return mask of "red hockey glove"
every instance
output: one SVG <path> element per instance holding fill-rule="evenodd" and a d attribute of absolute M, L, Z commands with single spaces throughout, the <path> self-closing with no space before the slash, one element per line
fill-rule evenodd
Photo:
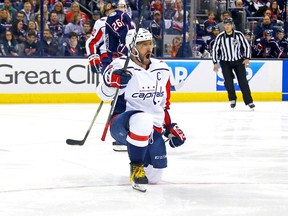
<path fill-rule="evenodd" d="M 169 145 L 173 148 L 181 146 L 185 142 L 186 138 L 183 132 L 178 126 L 176 123 L 172 123 L 166 130 L 164 134 L 168 139 L 169 137 Z"/>
<path fill-rule="evenodd" d="M 90 54 L 88 58 L 90 67 L 93 73 L 96 73 L 101 72 L 101 67 L 102 67 L 100 59 L 100 56 L 97 54 Z"/>
<path fill-rule="evenodd" d="M 109 70 L 104 74 L 104 81 L 107 86 L 118 88 L 122 89 L 126 87 L 128 83 L 131 78 L 131 74 L 129 72 L 125 72 L 125 70 L 121 69 L 117 69 L 113 71 Z"/>

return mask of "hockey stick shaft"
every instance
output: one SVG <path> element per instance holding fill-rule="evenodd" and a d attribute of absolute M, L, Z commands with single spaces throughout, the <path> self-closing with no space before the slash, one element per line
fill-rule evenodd
<path fill-rule="evenodd" d="M 97 110 L 89 127 L 83 139 L 84 140 L 79 140 L 67 139 L 66 142 L 67 144 L 72 145 L 84 145 L 85 142 L 89 134 L 100 111 L 104 102 L 102 100 L 101 103 L 99 105 Z"/>
<path fill-rule="evenodd" d="M 144 16 L 145 7 L 147 2 L 147 0 L 144 0 L 143 3 L 141 13 L 138 22 L 136 26 L 136 33 L 133 38 L 132 42 L 129 47 L 131 49 L 128 51 L 128 55 L 127 57 L 124 65 L 123 70 L 126 71 L 128 65 L 131 58 L 130 52 L 131 54 L 132 50 L 132 48 L 137 44 L 135 44 L 138 32 Z M 112 102 L 108 117 L 102 134 L 101 140 L 104 141 L 105 141 L 106 136 L 111 122 L 116 104 L 118 99 L 119 94 L 119 90 L 117 87 L 114 98 Z"/>
<path fill-rule="evenodd" d="M 66 142 L 67 144 L 72 145 L 84 145 L 85 142 L 89 134 L 100 111 L 104 102 L 102 101 L 101 101 L 94 116 L 90 125 L 83 139 L 84 140 L 79 140 L 67 139 Z M 97 81 L 96 79 L 96 86 L 98 85 L 99 73 L 100 73 L 97 67 L 96 68 L 97 72 L 96 77 Z M 88 67 L 89 69 L 89 66 Z"/>

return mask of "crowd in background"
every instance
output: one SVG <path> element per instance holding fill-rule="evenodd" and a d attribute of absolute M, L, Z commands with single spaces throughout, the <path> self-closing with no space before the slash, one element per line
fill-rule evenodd
<path fill-rule="evenodd" d="M 144 7 L 144 19 L 141 26 L 148 29 L 152 32 L 156 44 L 154 55 L 158 57 L 168 56 L 175 57 L 186 57 L 209 58 L 215 37 L 223 30 L 223 20 L 228 17 L 233 17 L 235 29 L 243 32 L 251 44 L 252 56 L 256 58 L 283 58 L 287 57 L 288 44 L 286 39 L 287 27 L 285 0 L 235 0 L 229 2 L 229 6 L 219 14 L 213 11 L 205 10 L 206 19 L 199 19 L 189 13 L 191 4 L 189 0 L 188 10 L 184 10 L 183 0 L 150 0 Z M 44 0 L 43 11 L 44 19 L 41 23 L 40 0 L 0 0 L 0 56 L 86 56 L 85 42 L 89 38 L 95 22 L 103 15 L 103 0 L 88 1 L 84 0 L 74 1 L 70 0 Z M 137 0 L 120 0 L 125 2 L 126 11 L 136 23 L 141 13 L 141 5 L 143 1 Z M 183 44 L 183 29 L 188 31 Z M 249 16 L 253 22 L 243 23 L 243 16 L 247 22 Z M 166 43 L 170 39 L 170 48 Z"/>

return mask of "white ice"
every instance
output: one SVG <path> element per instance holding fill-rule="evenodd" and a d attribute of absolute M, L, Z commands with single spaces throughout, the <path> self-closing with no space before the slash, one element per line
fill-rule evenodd
<path fill-rule="evenodd" d="M 288 102 L 256 102 L 256 107 L 254 112 L 239 101 L 235 110 L 231 110 L 228 103 L 172 103 L 171 109 L 173 118 L 185 132 L 187 139 L 185 145 L 176 149 L 168 148 L 168 167 L 164 172 L 163 181 L 158 185 L 149 185 L 146 194 L 133 190 L 129 182 L 129 163 L 127 153 L 113 153 L 110 134 L 104 143 L 100 140 L 110 107 L 109 103 L 104 105 L 84 146 L 69 146 L 64 142 L 68 138 L 82 140 L 88 128 L 99 104 L 29 105 L 0 105 L 0 216 L 7 216 L 200 216 L 288 216 Z"/>

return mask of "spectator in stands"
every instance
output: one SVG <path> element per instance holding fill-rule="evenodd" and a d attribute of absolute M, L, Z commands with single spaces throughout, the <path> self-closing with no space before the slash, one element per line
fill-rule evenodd
<path fill-rule="evenodd" d="M 264 32 L 264 36 L 260 38 L 256 39 L 254 49 L 252 53 L 252 57 L 259 58 L 279 58 L 282 56 L 282 52 L 279 46 L 273 37 L 273 30 L 267 29 Z"/>
<path fill-rule="evenodd" d="M 92 21 L 91 19 L 90 24 L 91 28 L 93 28 L 96 21 L 101 18 L 101 12 L 98 10 L 94 10 L 92 16 Z"/>
<path fill-rule="evenodd" d="M 90 23 L 89 21 L 85 21 L 87 22 L 83 23 L 83 33 L 85 34 L 89 32 L 91 32 L 91 28 Z"/>
<path fill-rule="evenodd" d="M 49 18 L 49 13 L 47 4 L 43 4 L 43 10 L 44 16 L 44 20 L 47 22 Z M 40 8 L 35 14 L 35 20 L 37 20 L 36 17 L 39 13 L 40 16 Z"/>
<path fill-rule="evenodd" d="M 169 32 L 171 34 L 182 34 L 183 30 L 184 23 L 183 22 L 184 15 L 183 4 L 182 0 L 176 0 L 175 5 L 175 13 L 173 17 L 172 18 L 172 26 Z M 186 11 L 186 24 L 188 28 L 188 19 L 189 13 L 190 12 Z"/>
<path fill-rule="evenodd" d="M 282 15 L 284 23 L 284 26 L 283 27 L 286 34 L 288 33 L 288 4 L 285 4 L 286 7 L 283 9 Z M 286 36 L 288 36 L 287 34 Z"/>
<path fill-rule="evenodd" d="M 59 51 L 58 46 L 58 45 L 57 41 L 53 38 L 51 33 L 49 29 L 45 29 L 43 33 L 43 52 L 44 56 L 57 56 Z"/>
<path fill-rule="evenodd" d="M 154 49 L 155 57 L 163 57 L 163 40 L 162 35 L 163 31 L 162 27 L 163 25 L 161 17 L 161 12 L 156 10 L 153 13 L 153 19 L 151 23 L 150 22 L 149 31 L 150 31 L 152 35 L 154 40 L 155 40 L 155 45 Z"/>
<path fill-rule="evenodd" d="M 270 9 L 272 13 L 272 19 L 275 20 L 279 20 L 283 21 L 282 14 L 282 12 L 279 7 L 277 0 L 272 0 L 271 2 Z"/>
<path fill-rule="evenodd" d="M 249 11 L 244 7 L 243 2 L 242 0 L 236 0 L 235 3 L 235 8 L 234 8 L 230 10 L 231 16 L 233 19 L 235 25 L 235 29 L 242 32 L 244 31 L 244 20 L 248 14 L 248 16 L 250 16 Z"/>
<path fill-rule="evenodd" d="M 221 18 L 221 22 L 220 22 L 216 25 L 220 32 L 224 31 L 224 23 L 223 21 L 228 18 L 232 18 L 230 12 L 228 11 L 224 11 L 223 13 L 222 11 Z M 235 26 L 233 22 L 234 27 L 233 25 L 233 29 L 235 29 Z"/>
<path fill-rule="evenodd" d="M 63 25 L 64 25 L 66 14 L 65 15 L 63 5 L 61 1 L 57 1 L 59 2 L 55 2 L 53 9 L 50 13 L 50 17 L 51 15 L 51 13 L 54 12 L 56 13 L 58 18 L 58 22 L 62 24 Z"/>
<path fill-rule="evenodd" d="M 80 44 L 81 50 L 83 49 L 82 46 L 84 43 L 85 45 L 86 39 L 86 34 L 90 34 L 91 33 L 91 29 L 90 22 L 88 21 L 84 23 L 83 26 L 83 32 L 82 34 L 78 36 L 78 43 Z M 86 49 L 85 46 L 84 44 L 84 48 L 84 49 L 86 53 Z"/>
<path fill-rule="evenodd" d="M 73 32 L 77 34 L 78 36 L 82 36 L 80 35 L 84 34 L 84 30 L 81 22 L 81 15 L 78 13 L 74 13 L 70 21 L 66 26 L 64 30 L 64 35 L 65 37 L 69 36 L 71 32 Z"/>
<path fill-rule="evenodd" d="M 15 39 L 18 43 L 19 45 L 24 43 L 26 40 L 26 30 L 24 28 L 24 22 L 22 20 L 18 20 L 14 22 L 11 28 L 11 31 Z"/>
<path fill-rule="evenodd" d="M 183 58 L 192 57 L 193 53 L 192 55 L 192 51 L 189 41 L 189 33 L 186 33 L 186 40 L 185 45 L 184 47 L 183 40 L 181 40 L 179 48 L 176 55 L 177 58 Z"/>
<path fill-rule="evenodd" d="M 174 37 L 173 36 L 171 47 L 171 55 L 172 59 L 174 56 L 175 58 L 177 54 L 179 49 L 182 44 L 182 37 L 178 36 Z M 168 52 L 169 47 L 168 46 L 167 48 L 165 43 L 165 48 Z M 192 51 L 191 52 L 192 54 Z"/>
<path fill-rule="evenodd" d="M 264 18 L 265 16 L 269 16 L 271 20 L 271 22 L 274 26 L 278 25 L 279 26 L 283 26 L 283 24 L 284 24 L 282 20 L 277 19 L 277 17 L 272 15 L 274 14 L 273 13 L 271 9 L 267 8 L 264 12 L 264 16 L 263 14 Z"/>
<path fill-rule="evenodd" d="M 74 2 L 71 4 L 70 11 L 67 13 L 66 18 L 66 23 L 70 23 L 71 20 L 74 14 L 79 14 L 80 16 L 80 21 L 83 23 L 87 21 L 89 21 L 89 19 L 88 15 L 80 10 L 80 7 L 78 2 Z"/>
<path fill-rule="evenodd" d="M 159 11 L 161 14 L 162 17 L 163 11 L 162 0 L 152 0 L 150 6 L 150 10 L 152 18 L 153 16 L 153 12 L 155 11 Z"/>
<path fill-rule="evenodd" d="M 38 51 L 39 53 L 39 43 L 36 39 L 36 32 L 30 31 L 28 34 L 27 39 L 24 43 L 24 51 L 23 55 L 26 56 L 37 56 L 39 55 Z"/>
<path fill-rule="evenodd" d="M 0 37 L 2 38 L 7 30 L 10 30 L 11 26 L 12 28 L 12 24 L 11 20 L 10 15 L 7 9 L 3 8 L 1 9 L 0 10 Z"/>
<path fill-rule="evenodd" d="M 23 29 L 26 30 L 27 29 L 27 25 L 25 25 L 24 21 L 25 13 L 23 11 L 19 11 L 16 16 L 16 19 L 12 24 L 13 27 L 13 24 L 20 20 L 21 21 L 23 21 Z"/>
<path fill-rule="evenodd" d="M 85 55 L 81 52 L 80 45 L 78 43 L 78 37 L 77 33 L 71 32 L 69 35 L 69 39 L 68 41 L 63 43 L 63 55 L 66 56 L 83 56 Z"/>
<path fill-rule="evenodd" d="M 41 26 L 41 14 L 40 13 L 36 13 L 35 16 L 35 21 L 38 29 L 40 32 Z M 43 25 L 44 25 L 43 29 L 47 29 L 48 28 L 47 21 L 44 17 L 44 21 Z"/>
<path fill-rule="evenodd" d="M 263 11 L 267 9 L 270 5 L 270 4 L 269 0 L 252 0 L 250 1 L 246 1 L 248 5 L 248 10 L 252 15 L 254 17 L 261 17 L 263 13 Z"/>
<path fill-rule="evenodd" d="M 164 5 L 164 19 L 168 20 L 172 20 L 172 18 L 175 12 L 174 7 L 174 3 L 172 3 L 172 0 L 165 0 Z"/>
<path fill-rule="evenodd" d="M 32 20 L 31 20 L 29 21 L 28 22 L 28 26 L 26 32 L 27 32 L 26 37 L 27 38 L 29 33 L 30 35 L 32 31 L 34 33 L 36 38 L 35 38 L 37 41 L 40 40 L 40 33 L 36 22 Z"/>
<path fill-rule="evenodd" d="M 25 25 L 28 25 L 28 21 L 30 20 L 34 20 L 35 18 L 35 14 L 32 10 L 32 6 L 30 2 L 28 1 L 24 3 L 24 8 L 20 11 L 23 11 L 25 16 L 24 15 L 24 20 L 23 20 Z"/>
<path fill-rule="evenodd" d="M 255 27 L 254 31 L 255 39 L 256 41 L 259 37 L 260 38 L 264 36 L 264 31 L 269 29 L 272 30 L 273 30 L 273 26 L 274 26 L 272 22 L 271 24 L 271 20 L 270 17 L 266 15 L 267 16 L 264 16 L 262 23 L 261 23 Z"/>
<path fill-rule="evenodd" d="M 57 0 L 61 2 L 62 2 L 64 11 L 65 15 L 66 14 L 70 11 L 71 7 L 71 4 L 75 1 L 73 0 Z M 65 21 L 66 23 L 66 20 Z"/>
<path fill-rule="evenodd" d="M 281 57 L 284 58 L 288 58 L 288 42 L 286 36 L 285 38 L 285 33 L 283 28 L 279 28 L 276 33 L 276 41 L 282 52 L 282 53 Z"/>
<path fill-rule="evenodd" d="M 78 42 L 80 47 L 80 53 L 81 53 L 85 56 L 87 56 L 86 45 L 86 41 L 90 38 L 91 34 L 91 31 L 87 32 L 86 32 L 83 38 L 82 36 Z"/>
<path fill-rule="evenodd" d="M 208 19 L 204 21 L 203 26 L 204 24 L 204 36 L 208 36 L 212 37 L 213 36 L 212 31 L 212 27 L 216 26 L 215 16 L 214 12 L 210 11 L 209 13 L 208 11 Z"/>
<path fill-rule="evenodd" d="M 56 11 L 51 11 L 50 16 L 50 21 L 47 22 L 47 25 L 51 33 L 53 38 L 57 40 L 59 43 L 62 38 L 64 33 L 64 29 L 63 24 L 58 21 L 58 13 L 57 15 Z"/>
<path fill-rule="evenodd" d="M 18 44 L 16 40 L 15 40 L 13 35 L 11 31 L 6 31 L 2 41 L 0 43 L 1 52 L 3 56 L 18 56 L 17 51 L 18 53 Z"/>
<path fill-rule="evenodd" d="M 11 0 L 4 0 L 4 3 L 3 8 L 7 9 L 10 15 L 11 21 L 12 22 L 13 22 L 17 19 L 16 18 L 18 12 L 12 5 Z"/>

